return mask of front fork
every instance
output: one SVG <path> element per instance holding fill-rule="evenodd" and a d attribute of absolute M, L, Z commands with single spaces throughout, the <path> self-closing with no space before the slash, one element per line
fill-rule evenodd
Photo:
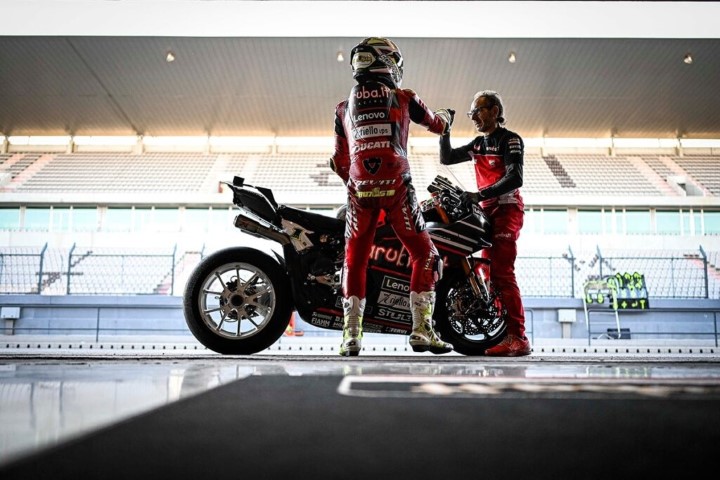
<path fill-rule="evenodd" d="M 481 258 L 465 257 L 462 262 L 462 268 L 468 279 L 474 294 L 486 302 L 488 302 L 490 298 L 490 291 L 489 287 L 490 277 L 490 260 L 485 258 Z"/>

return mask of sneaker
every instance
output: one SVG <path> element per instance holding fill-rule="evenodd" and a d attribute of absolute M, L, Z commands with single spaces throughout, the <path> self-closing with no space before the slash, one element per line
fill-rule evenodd
<path fill-rule="evenodd" d="M 485 356 L 512 357 L 531 355 L 532 350 L 531 345 L 526 337 L 521 337 L 511 334 L 507 334 L 505 338 L 498 344 L 490 348 L 485 351 Z"/>

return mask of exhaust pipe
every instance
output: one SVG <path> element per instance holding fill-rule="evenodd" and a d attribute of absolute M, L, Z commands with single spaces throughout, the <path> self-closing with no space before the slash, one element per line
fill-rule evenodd
<path fill-rule="evenodd" d="M 290 237 L 284 232 L 275 228 L 270 225 L 264 225 L 258 221 L 249 217 L 240 214 L 235 217 L 234 225 L 238 228 L 256 237 L 268 239 L 276 241 L 284 246 L 291 242 Z"/>

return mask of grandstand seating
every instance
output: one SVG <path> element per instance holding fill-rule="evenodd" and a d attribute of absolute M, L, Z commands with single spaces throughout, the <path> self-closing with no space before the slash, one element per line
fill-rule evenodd
<path fill-rule="evenodd" d="M 716 156 L 690 156 L 677 157 L 673 160 L 685 171 L 698 181 L 714 195 L 720 195 L 720 159 Z"/>
<path fill-rule="evenodd" d="M 319 189 L 328 189 L 344 192 L 344 186 L 341 181 L 328 166 L 328 156 L 316 154 L 301 154 L 279 153 L 272 155 L 249 154 L 245 160 L 242 174 L 251 184 L 275 189 L 309 193 L 315 192 Z"/>
<path fill-rule="evenodd" d="M 654 172 L 664 179 L 674 175 L 678 175 L 680 172 L 674 170 L 665 162 L 658 156 L 643 156 L 642 160 L 651 167 Z"/>
<path fill-rule="evenodd" d="M 661 196 L 662 192 L 653 186 L 650 180 L 645 177 L 624 157 L 614 157 L 596 154 L 559 154 L 554 156 L 566 173 L 567 177 L 575 185 L 563 189 L 561 194 L 602 195 L 612 192 L 628 196 Z"/>
<path fill-rule="evenodd" d="M 10 173 L 12 179 L 16 178 L 31 165 L 43 155 L 34 153 L 32 154 L 28 154 L 18 155 L 13 161 L 11 156 L 9 156 L 3 160 L 3 165 L 8 173 Z"/>
<path fill-rule="evenodd" d="M 147 153 L 139 155 L 120 153 L 73 153 L 71 154 L 56 154 L 54 158 L 21 184 L 15 187 L 15 191 L 44 193 L 51 192 L 119 192 L 160 191 L 195 192 L 200 191 L 218 156 L 190 153 Z"/>
<path fill-rule="evenodd" d="M 340 203 L 344 197 L 344 188 L 340 180 L 328 167 L 328 155 L 321 153 L 234 153 L 220 154 L 151 152 L 142 154 L 78 152 L 48 154 L 46 160 L 33 172 L 20 179 L 18 175 L 40 158 L 41 154 L 25 154 L 3 170 L 12 172 L 12 190 L 21 193 L 101 192 L 177 192 L 217 193 L 219 181 L 232 181 L 234 175 L 243 176 L 248 183 L 277 190 L 285 198 L 296 196 L 320 195 Z M 671 188 L 658 184 L 672 176 L 688 175 L 713 195 L 720 195 L 720 172 L 717 156 L 651 156 L 631 157 L 594 154 L 556 154 L 543 156 L 529 152 L 525 157 L 525 181 L 523 193 L 539 195 L 587 196 L 621 195 L 628 196 L 677 196 Z M 414 182 L 420 192 L 438 174 L 448 176 L 467 188 L 474 188 L 474 173 L 470 162 L 446 167 L 439 164 L 437 155 L 415 154 L 410 159 Z M 11 156 L 5 153 L 1 159 L 6 164 Z"/>

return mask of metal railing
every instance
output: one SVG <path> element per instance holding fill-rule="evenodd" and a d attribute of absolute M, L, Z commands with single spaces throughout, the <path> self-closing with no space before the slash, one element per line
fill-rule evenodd
<path fill-rule="evenodd" d="M 675 314 L 679 316 L 688 317 L 692 315 L 699 317 L 687 320 L 681 325 L 673 325 L 673 328 L 661 327 L 659 322 L 649 322 L 643 317 L 637 314 L 642 311 L 623 311 L 621 318 L 616 311 L 596 309 L 586 311 L 587 335 L 587 344 L 591 346 L 594 340 L 628 340 L 632 338 L 636 340 L 651 339 L 665 339 L 669 341 L 678 343 L 682 340 L 691 339 L 707 339 L 713 343 L 715 347 L 719 346 L 718 316 L 720 315 L 720 304 L 712 307 L 705 306 L 661 307 L 661 311 L 666 314 Z M 614 320 L 609 323 L 598 319 L 598 315 L 614 315 Z"/>
<path fill-rule="evenodd" d="M 176 288 L 176 276 L 179 268 L 184 265 L 187 252 L 178 258 L 176 245 L 166 251 L 155 251 L 139 249 L 105 248 L 80 248 L 75 244 L 67 251 L 50 249 L 47 244 L 41 247 L 0 247 L 0 294 L 97 295 L 136 295 L 141 294 L 174 295 Z"/>
<path fill-rule="evenodd" d="M 204 247 L 199 251 L 178 251 L 177 244 L 163 251 L 153 251 L 149 249 L 83 248 L 74 245 L 68 250 L 48 248 L 46 243 L 43 247 L 0 247 L 0 294 L 87 295 L 174 295 L 184 287 L 183 281 L 205 254 Z M 594 254 L 577 257 L 569 246 L 565 252 L 522 255 L 516 261 L 516 274 L 523 297 L 582 298 L 585 281 L 625 272 L 639 272 L 646 277 L 649 297 L 682 299 L 693 298 L 717 299 L 720 295 L 720 278 L 716 272 L 719 265 L 713 265 L 702 246 L 696 251 L 656 252 L 634 252 L 627 250 L 603 253 L 598 246 Z"/>

